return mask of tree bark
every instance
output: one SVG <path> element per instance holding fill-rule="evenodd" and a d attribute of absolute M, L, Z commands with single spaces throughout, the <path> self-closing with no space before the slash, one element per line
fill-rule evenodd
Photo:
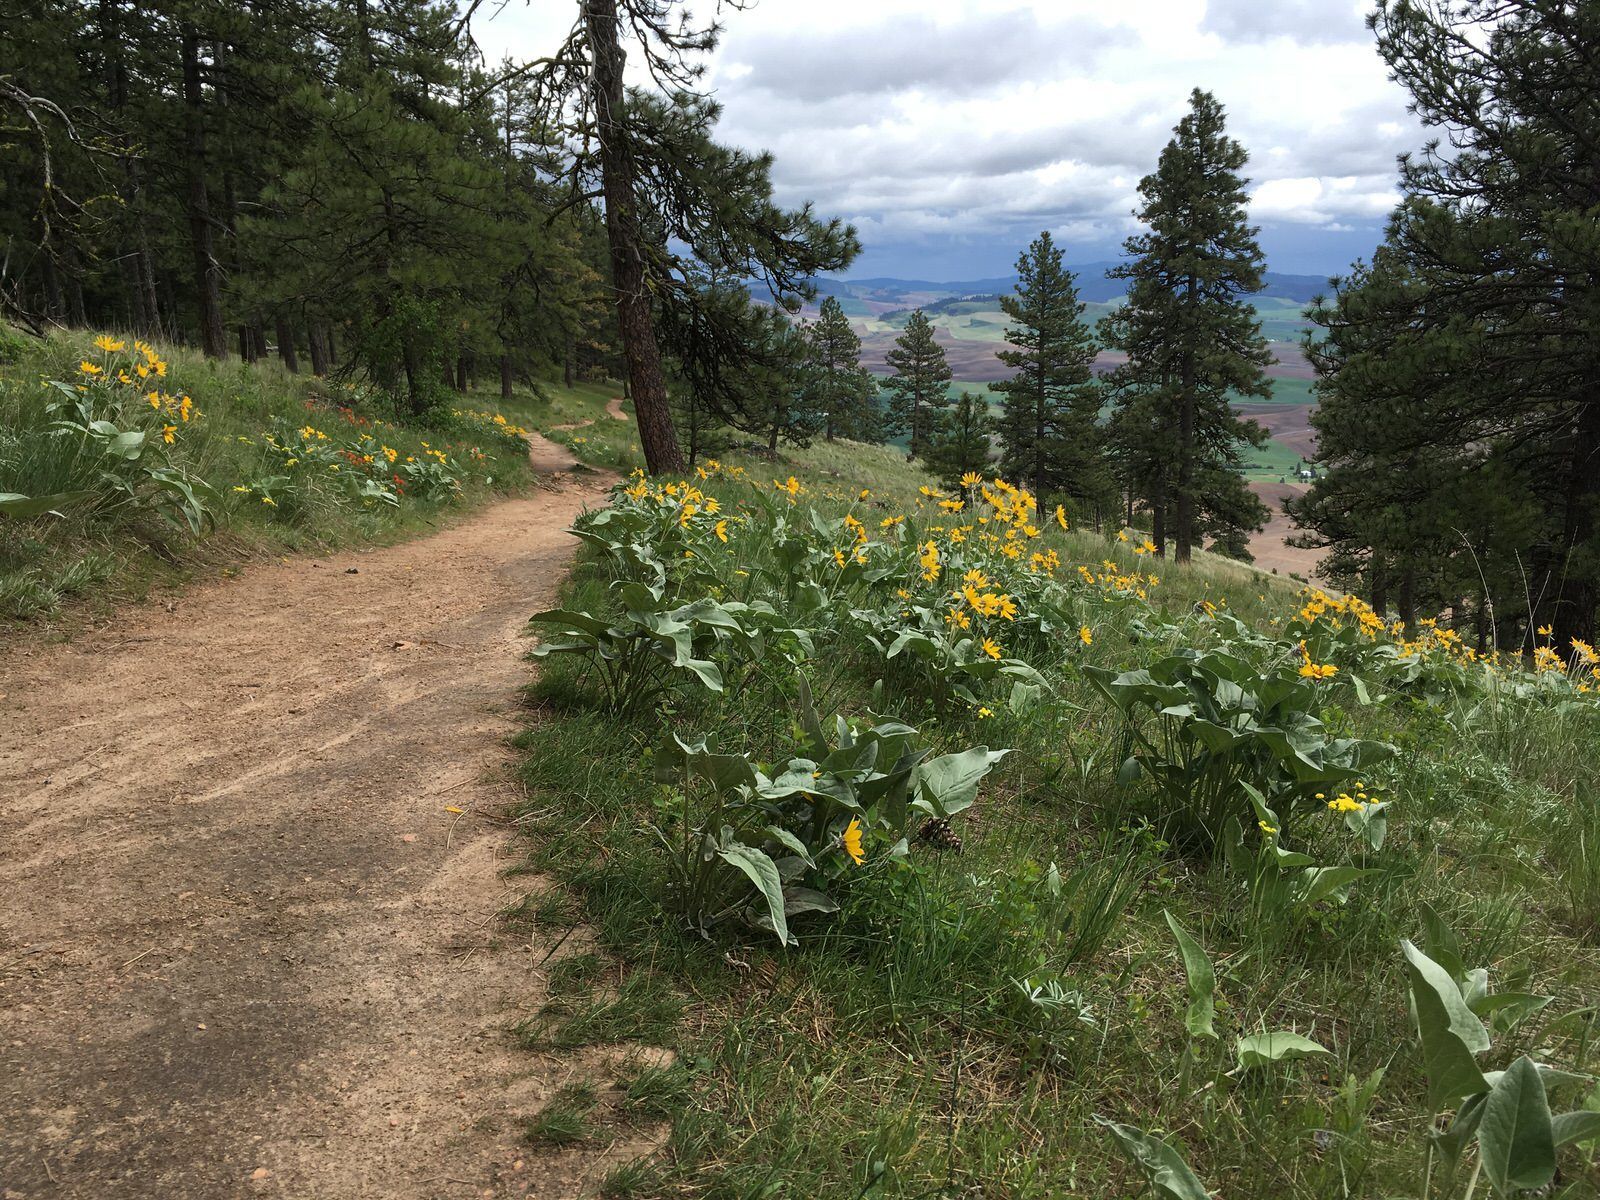
<path fill-rule="evenodd" d="M 1165 482 L 1164 475 L 1158 474 L 1153 486 L 1150 501 L 1152 516 L 1152 539 L 1156 546 L 1156 555 L 1164 559 L 1166 555 L 1167 543 Z"/>
<path fill-rule="evenodd" d="M 65 272 L 69 310 L 69 321 L 73 326 L 81 328 L 88 325 L 83 295 L 81 263 L 75 251 L 69 247 L 67 254 L 67 263 Z"/>
<path fill-rule="evenodd" d="M 310 358 L 312 375 L 319 377 L 326 377 L 328 370 L 328 355 L 321 325 L 313 321 L 307 327 L 308 351 Z"/>
<path fill-rule="evenodd" d="M 509 401 L 512 397 L 513 378 L 511 356 L 507 353 L 502 353 L 499 358 L 500 382 L 500 399 Z"/>
<path fill-rule="evenodd" d="M 565 341 L 563 361 L 564 385 L 570 391 L 574 386 L 574 370 L 575 338 L 569 330 L 565 336 Z"/>
<path fill-rule="evenodd" d="M 1191 559 L 1194 536 L 1194 500 L 1193 491 L 1196 366 L 1197 349 L 1192 345 L 1186 345 L 1181 358 L 1178 472 L 1175 523 L 1176 544 L 1174 561 L 1187 564 Z M 1188 277 L 1185 314 L 1191 325 L 1198 292 L 1198 278 L 1192 274 Z"/>
<path fill-rule="evenodd" d="M 275 318 L 275 332 L 279 355 L 286 369 L 291 373 L 298 373 L 298 362 L 294 338 L 293 327 L 285 317 L 280 315 Z"/>
<path fill-rule="evenodd" d="M 593 60 L 592 95 L 597 136 L 601 149 L 602 192 L 620 334 L 623 343 L 640 441 L 651 473 L 683 471 L 685 463 L 672 424 L 659 346 L 655 334 L 646 278 L 643 238 L 636 211 L 636 166 L 623 124 L 625 55 L 619 39 L 617 0 L 583 0 L 583 13 Z"/>
<path fill-rule="evenodd" d="M 207 191 L 205 129 L 199 57 L 199 35 L 191 24 L 184 23 L 181 28 L 181 46 L 186 133 L 185 153 L 188 189 L 187 205 L 195 267 L 201 348 L 207 357 L 221 358 L 226 356 L 226 343 L 220 293 L 220 270 L 215 256 L 213 230 Z"/>

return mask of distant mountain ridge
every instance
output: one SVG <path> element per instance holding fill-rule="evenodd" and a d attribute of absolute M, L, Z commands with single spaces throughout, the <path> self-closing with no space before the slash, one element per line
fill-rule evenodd
<path fill-rule="evenodd" d="M 856 279 L 819 278 L 814 281 L 820 294 L 903 307 L 960 297 L 994 296 L 1012 291 L 1016 282 L 1016 275 L 1002 277 L 951 281 L 937 281 L 883 277 Z M 1259 295 L 1290 300 L 1303 304 L 1329 291 L 1329 276 L 1269 272 L 1264 274 L 1265 290 Z M 1122 280 L 1108 277 L 1108 272 L 1118 264 L 1110 260 L 1069 266 L 1078 279 L 1081 299 L 1093 303 L 1109 302 L 1125 294 L 1126 286 Z"/>

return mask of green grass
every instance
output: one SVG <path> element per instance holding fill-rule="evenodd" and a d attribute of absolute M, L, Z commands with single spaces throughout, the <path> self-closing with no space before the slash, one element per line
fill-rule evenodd
<path fill-rule="evenodd" d="M 527 1139 L 532 1143 L 559 1146 L 565 1146 L 588 1141 L 593 1133 L 591 1118 L 598 1105 L 598 1099 L 592 1087 L 582 1083 L 565 1085 L 555 1093 L 538 1114 L 528 1121 L 525 1131 Z"/>
<path fill-rule="evenodd" d="M 340 383 L 289 374 L 274 360 L 247 365 L 234 358 L 217 363 L 180 348 L 156 347 L 170 369 L 159 385 L 172 395 L 190 395 L 200 416 L 177 425 L 169 453 L 174 465 L 213 489 L 207 501 L 216 523 L 198 538 L 141 505 L 106 506 L 97 462 L 75 439 L 53 435 L 45 405 L 54 395 L 45 380 L 79 380 L 78 362 L 102 360 L 89 332 L 25 340 L 0 368 L 0 491 L 32 496 L 88 494 L 59 507 L 60 515 L 0 521 L 0 620 L 35 622 L 64 615 L 103 612 L 114 603 L 200 576 L 231 572 L 242 562 L 269 555 L 391 540 L 432 529 L 456 513 L 523 486 L 530 477 L 520 443 L 491 435 L 480 425 L 447 417 L 437 428 L 410 427 Z M 265 505 L 257 494 L 234 491 L 274 473 L 262 444 L 276 423 L 291 428 L 309 424 L 325 431 L 336 445 L 366 434 L 408 456 L 422 456 L 424 441 L 465 463 L 475 447 L 482 452 L 455 498 L 404 499 L 398 507 L 353 502 L 327 473 L 295 488 L 293 504 Z M 451 408 L 504 414 L 514 424 L 530 425 L 550 413 L 585 408 L 600 388 L 545 388 L 539 397 L 522 389 L 504 405 L 494 393 L 449 394 Z"/>
<path fill-rule="evenodd" d="M 1257 917 L 1226 865 L 1181 857 L 1133 817 L 1138 794 L 1118 784 L 1122 727 L 1081 676 L 1081 666 L 1138 667 L 1155 651 L 1133 623 L 1098 625 L 1092 645 L 1049 674 L 1055 695 L 1042 709 L 983 721 L 902 687 L 874 685 L 884 668 L 843 641 L 824 644 L 808 669 L 822 712 L 877 713 L 919 726 L 938 751 L 982 742 L 1016 749 L 986 781 L 957 853 L 916 849 L 910 873 L 868 860 L 833 918 L 800 922 L 796 949 L 729 924 L 709 940 L 687 933 L 669 913 L 667 860 L 649 827 L 665 818 L 650 756 L 663 731 L 721 733 L 724 747 L 775 760 L 793 734 L 785 701 L 687 691 L 665 711 L 622 720 L 595 712 L 572 660 L 547 662 L 531 695 L 539 721 L 520 743 L 530 799 L 521 821 L 535 866 L 570 889 L 615 968 L 566 968 L 557 1005 L 524 1034 L 541 1046 L 639 1038 L 678 1052 L 669 1076 L 641 1077 L 635 1102 L 674 1126 L 663 1154 L 615 1176 L 615 1195 L 721 1197 L 1135 1196 L 1141 1182 L 1091 1120 L 1097 1113 L 1159 1133 L 1178 1147 L 1215 1193 L 1233 1198 L 1418 1196 L 1424 1167 L 1424 1076 L 1409 1017 L 1397 943 L 1424 937 L 1426 903 L 1457 930 L 1466 962 L 1488 966 L 1495 985 L 1554 997 L 1544 1014 L 1496 1040 L 1484 1067 L 1503 1067 L 1521 1051 L 1582 1072 L 1597 1068 L 1593 1016 L 1600 999 L 1599 765 L 1590 751 L 1600 730 L 1594 705 L 1545 710 L 1506 694 L 1459 700 L 1397 697 L 1364 707 L 1346 695 L 1321 714 L 1338 733 L 1385 738 L 1400 747 L 1382 782 L 1396 800 L 1388 843 L 1346 905 L 1325 903 L 1295 922 Z M 759 481 L 798 474 L 823 512 L 838 512 L 865 487 L 886 514 L 906 509 L 925 479 L 892 450 L 835 444 L 745 465 Z M 1289 584 L 1205 555 L 1189 570 L 1158 563 L 1160 615 L 1172 621 L 1207 600 L 1271 634 L 1298 606 Z M 1163 915 L 1170 910 L 1217 965 L 1219 1042 L 1186 1037 L 1183 971 Z M 1324 1044 L 1331 1054 L 1239 1075 L 1232 1039 L 1261 1029 L 1293 1029 Z M 1078 531 L 1053 540 L 1068 561 L 1151 568 L 1116 542 Z M 586 551 L 566 588 L 565 605 L 607 611 L 609 571 Z M 1555 1197 L 1593 1196 L 1600 1179 L 1593 1148 L 1565 1148 Z M 1044 968 L 1057 974 L 1069 997 L 1049 1012 L 1026 1001 L 1016 981 Z M 769 546 L 738 547 L 742 569 L 773 569 Z M 1562 1107 L 1600 1100 L 1586 1085 L 1563 1091 Z"/>
<path fill-rule="evenodd" d="M 553 441 L 566 447 L 584 464 L 626 475 L 644 462 L 630 403 L 622 401 L 622 411 L 628 415 L 628 420 L 618 421 L 607 412 L 607 404 L 621 396 L 621 386 L 610 381 L 595 383 L 580 383 L 569 391 L 551 389 L 549 402 L 535 402 L 527 412 L 529 426 Z"/>

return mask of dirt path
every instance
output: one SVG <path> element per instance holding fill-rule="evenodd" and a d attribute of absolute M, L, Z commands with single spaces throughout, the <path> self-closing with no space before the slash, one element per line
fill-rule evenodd
<path fill-rule="evenodd" d="M 516 727 L 516 689 L 528 679 L 516 636 L 528 615 L 550 600 L 573 550 L 564 526 L 604 485 L 573 474 L 527 497 L 501 503 L 423 540 L 320 560 L 288 560 L 136 610 L 70 644 L 0 654 L 0 1008 L 0 1197 L 266 1197 L 294 1200 L 578 1194 L 647 1142 L 541 1155 L 523 1141 L 522 1124 L 561 1083 L 618 1065 L 603 1056 L 544 1058 L 515 1046 L 506 1030 L 541 1004 L 544 943 L 501 927 L 496 914 L 533 885 L 499 874 L 516 857 L 508 831 L 494 818 L 516 795 L 502 738 Z M 572 460 L 539 439 L 537 465 L 559 470 Z"/>
<path fill-rule="evenodd" d="M 633 418 L 621 408 L 623 401 L 622 397 L 613 397 L 607 401 L 605 408 L 606 414 L 615 420 L 627 422 Z M 550 426 L 550 432 L 569 432 L 593 426 L 596 418 L 583 418 L 578 421 Z"/>

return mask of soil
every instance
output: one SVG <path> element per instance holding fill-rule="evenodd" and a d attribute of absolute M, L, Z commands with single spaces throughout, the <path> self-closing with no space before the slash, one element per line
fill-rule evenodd
<path fill-rule="evenodd" d="M 1316 581 L 1318 565 L 1325 552 L 1318 550 L 1300 548 L 1288 545 L 1285 539 L 1301 531 L 1283 510 L 1283 500 L 1299 496 L 1307 490 L 1303 485 L 1271 482 L 1255 482 L 1250 485 L 1251 489 L 1269 508 L 1271 516 L 1264 530 L 1251 536 L 1250 547 L 1257 567 L 1284 575 L 1298 575 L 1309 581 Z"/>
<path fill-rule="evenodd" d="M 565 528 L 610 480 L 578 471 L 560 448 L 533 438 L 544 485 L 413 542 L 319 559 L 291 558 L 130 610 L 68 644 L 15 646 L 0 654 L 0 966 L 0 1197 L 276 1197 L 298 1200 L 588 1194 L 615 1163 L 653 1149 L 661 1132 L 645 1128 L 558 1153 L 527 1144 L 522 1126 L 557 1088 L 581 1078 L 604 1092 L 625 1066 L 620 1048 L 545 1056 L 520 1047 L 509 1030 L 542 1005 L 551 949 L 585 940 L 502 923 L 500 913 L 542 882 L 503 874 L 520 858 L 504 814 L 520 796 L 504 739 L 523 723 L 517 691 L 530 679 L 518 636 L 529 614 L 550 603 L 574 549 Z"/>

